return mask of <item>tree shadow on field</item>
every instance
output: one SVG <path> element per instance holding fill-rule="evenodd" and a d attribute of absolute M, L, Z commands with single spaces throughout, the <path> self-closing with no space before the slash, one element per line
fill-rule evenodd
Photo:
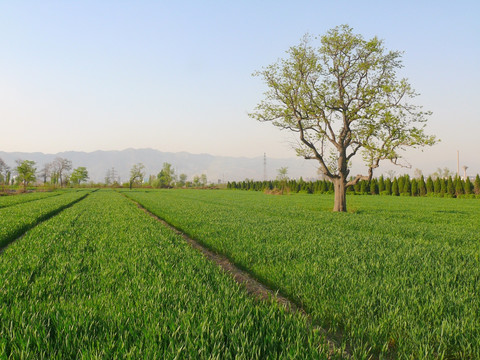
<path fill-rule="evenodd" d="M 355 207 L 351 206 L 353 207 L 347 207 L 347 213 L 352 214 L 364 214 L 368 213 L 368 211 L 364 209 L 362 209 Z M 333 213 L 333 210 L 332 211 Z"/>

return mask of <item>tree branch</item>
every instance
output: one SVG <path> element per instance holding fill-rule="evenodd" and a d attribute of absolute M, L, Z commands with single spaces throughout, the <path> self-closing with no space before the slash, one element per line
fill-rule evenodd
<path fill-rule="evenodd" d="M 300 140 L 308 147 L 312 150 L 315 155 L 315 159 L 317 159 L 320 163 L 323 171 L 326 176 L 330 178 L 334 178 L 335 177 L 330 171 L 325 163 L 322 155 L 321 155 L 313 144 L 305 139 L 305 136 L 302 124 L 302 120 L 298 118 L 298 127 L 300 131 Z M 313 159 L 310 157 L 305 155 L 305 159 Z"/>

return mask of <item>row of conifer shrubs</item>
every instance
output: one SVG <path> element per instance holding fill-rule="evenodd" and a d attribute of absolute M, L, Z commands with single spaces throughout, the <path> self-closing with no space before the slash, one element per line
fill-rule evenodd
<path fill-rule="evenodd" d="M 355 185 L 347 188 L 347 194 L 364 195 L 416 196 L 425 196 L 467 198 L 480 198 L 480 177 L 478 174 L 473 182 L 468 178 L 464 180 L 458 176 L 445 178 L 433 178 L 430 176 L 426 179 L 422 176 L 419 178 L 412 178 L 408 175 L 397 177 L 392 179 L 381 176 L 370 181 L 362 180 Z M 284 192 L 305 193 L 334 193 L 333 183 L 327 180 L 305 181 L 301 179 L 260 181 L 247 180 L 238 182 L 228 182 L 227 187 L 229 189 L 260 191 L 268 192 L 276 189 L 280 189 Z"/>

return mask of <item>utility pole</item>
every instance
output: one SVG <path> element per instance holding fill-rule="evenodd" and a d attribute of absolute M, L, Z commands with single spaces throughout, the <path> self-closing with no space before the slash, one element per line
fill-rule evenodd
<path fill-rule="evenodd" d="M 112 184 L 116 182 L 117 182 L 118 178 L 117 180 L 117 173 L 114 167 L 112 167 L 111 170 L 110 175 L 112 180 Z"/>

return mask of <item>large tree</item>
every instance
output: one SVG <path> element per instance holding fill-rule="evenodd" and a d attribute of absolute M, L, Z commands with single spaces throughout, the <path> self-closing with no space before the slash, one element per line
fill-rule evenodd
<path fill-rule="evenodd" d="M 256 73 L 264 80 L 268 87 L 265 97 L 250 116 L 260 121 L 271 122 L 277 127 L 298 133 L 300 142 L 296 148 L 297 155 L 318 161 L 321 172 L 334 183 L 335 195 L 334 211 L 346 211 L 346 187 L 354 185 L 361 180 L 371 180 L 374 170 L 382 160 L 388 160 L 397 165 L 406 165 L 401 162 L 401 151 L 410 147 L 414 148 L 434 144 L 437 139 L 424 133 L 424 127 L 429 113 L 422 111 L 421 107 L 410 102 L 417 95 L 406 79 L 397 79 L 397 72 L 401 67 L 401 53 L 397 51 L 386 51 L 381 40 L 376 37 L 366 41 L 361 35 L 354 34 L 352 29 L 345 24 L 331 30 L 321 37 L 319 47 L 311 46 L 313 39 L 307 34 L 300 44 L 287 50 L 288 56 Z M 361 154 L 368 169 L 366 175 L 350 176 L 350 163 L 357 154 Z"/>

